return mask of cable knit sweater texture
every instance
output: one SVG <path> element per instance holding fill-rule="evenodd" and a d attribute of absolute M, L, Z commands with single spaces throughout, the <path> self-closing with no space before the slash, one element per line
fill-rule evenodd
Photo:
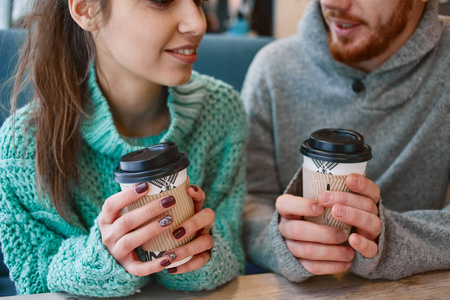
<path fill-rule="evenodd" d="M 450 206 L 445 202 L 450 173 L 450 84 L 450 28 L 437 18 L 437 0 L 430 0 L 415 33 L 394 55 L 375 71 L 367 74 L 335 61 L 329 52 L 326 32 L 318 0 L 313 0 L 310 4 L 298 27 L 298 34 L 272 43 L 259 52 L 250 68 L 241 94 L 250 119 L 247 185 L 249 195 L 246 202 L 244 225 L 245 248 L 253 262 L 297 282 L 303 281 L 312 276 L 289 251 L 278 229 L 278 215 L 275 211 L 275 199 L 284 191 L 302 163 L 302 157 L 299 151 L 300 145 L 313 131 L 323 128 L 346 128 L 361 132 L 373 150 L 373 159 L 367 164 L 367 177 L 377 183 L 381 190 L 382 202 L 379 207 L 382 230 L 378 241 L 379 251 L 374 258 L 365 258 L 357 252 L 350 269 L 353 273 L 368 278 L 396 279 L 427 271 L 450 268 Z M 355 82 L 363 89 L 353 88 Z"/>
<path fill-rule="evenodd" d="M 238 93 L 221 81 L 193 72 L 191 80 L 184 85 L 169 89 L 168 105 L 172 122 L 168 129 L 157 136 L 123 139 L 116 130 L 109 107 L 96 82 L 95 72 L 91 70 L 89 81 L 92 98 L 90 117 L 83 120 L 80 128 L 83 141 L 79 161 L 79 187 L 73 193 L 72 197 L 76 204 L 71 226 L 65 222 L 45 198 L 40 202 L 37 194 L 35 180 L 35 143 L 33 127 L 29 127 L 26 135 L 23 134 L 26 115 L 31 106 L 26 106 L 16 113 L 14 149 L 11 118 L 6 121 L 0 132 L 0 235 L 7 266 L 19 292 L 23 294 L 65 291 L 72 294 L 102 297 L 113 297 L 133 294 L 146 284 L 157 281 L 169 288 L 186 291 L 212 289 L 225 283 L 244 272 L 245 259 L 241 243 L 241 218 L 245 188 L 244 146 L 246 135 L 246 122 L 244 109 Z M 191 163 L 187 170 L 193 184 L 199 185 L 206 193 L 205 207 L 213 208 L 217 216 L 211 231 L 214 241 L 210 261 L 200 269 L 184 274 L 172 275 L 165 271 L 145 277 L 137 277 L 129 274 L 116 261 L 102 244 L 97 219 L 104 200 L 121 189 L 113 180 L 113 171 L 123 154 L 164 141 L 176 142 L 180 150 L 187 153 Z"/>

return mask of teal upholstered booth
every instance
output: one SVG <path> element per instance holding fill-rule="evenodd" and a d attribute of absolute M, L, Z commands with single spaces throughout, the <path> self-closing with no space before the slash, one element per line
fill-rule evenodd
<path fill-rule="evenodd" d="M 201 44 L 199 51 L 199 59 L 194 65 L 194 69 L 201 73 L 210 75 L 229 83 L 236 89 L 240 91 L 248 67 L 257 51 L 273 39 L 266 37 L 249 38 L 245 37 L 226 35 L 219 35 L 207 34 Z M 11 29 L 9 30 L 0 30 L 0 98 L 1 102 L 0 117 L 0 127 L 8 115 L 9 103 L 9 99 L 13 82 L 9 79 L 13 73 L 17 60 L 20 46 L 26 38 L 26 32 L 22 30 Z M 8 270 L 3 263 L 3 256 L 0 252 L 0 296 L 13 295 L 15 292 L 14 284 L 9 280 L 8 274 Z M 252 265 L 248 265 L 248 273 L 254 273 L 261 271 Z M 25 97 L 21 97 L 19 101 L 20 105 L 24 103 Z"/>

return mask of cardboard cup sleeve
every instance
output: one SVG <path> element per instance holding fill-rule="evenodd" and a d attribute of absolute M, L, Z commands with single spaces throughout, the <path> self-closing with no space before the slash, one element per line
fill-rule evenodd
<path fill-rule="evenodd" d="M 132 210 L 155 200 L 171 195 L 175 197 L 176 203 L 173 207 L 164 213 L 152 219 L 139 227 L 140 228 L 156 220 L 159 220 L 165 216 L 170 214 L 173 219 L 173 224 L 171 228 L 175 229 L 185 221 L 194 215 L 194 210 L 193 199 L 187 194 L 187 189 L 190 185 L 189 176 L 185 181 L 185 182 L 173 189 L 162 193 L 152 195 L 148 195 L 128 206 L 128 210 Z M 141 245 L 142 250 L 150 252 L 164 252 L 181 246 L 191 241 L 195 237 L 195 233 L 180 240 L 175 240 L 172 235 L 173 230 L 168 229 Z"/>
<path fill-rule="evenodd" d="M 318 197 L 320 193 L 327 190 L 334 191 L 350 192 L 345 183 L 347 175 L 329 175 L 309 170 L 303 166 L 303 197 L 317 201 Z M 304 217 L 305 220 L 318 224 L 341 228 L 348 236 L 350 233 L 351 225 L 335 220 L 332 215 L 330 208 L 325 208 L 322 215 L 315 217 Z"/>

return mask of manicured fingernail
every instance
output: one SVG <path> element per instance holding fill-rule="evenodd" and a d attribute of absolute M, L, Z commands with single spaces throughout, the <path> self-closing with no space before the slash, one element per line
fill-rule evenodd
<path fill-rule="evenodd" d="M 322 205 L 318 204 L 314 204 L 312 208 L 315 213 L 318 214 L 322 214 L 324 210 L 324 207 Z"/>
<path fill-rule="evenodd" d="M 170 260 L 173 261 L 175 260 L 177 256 L 175 252 L 166 252 L 163 256 L 169 257 Z"/>
<path fill-rule="evenodd" d="M 331 192 L 324 192 L 320 194 L 319 198 L 321 203 L 326 204 L 330 202 L 332 197 Z"/>
<path fill-rule="evenodd" d="M 196 192 L 198 192 L 198 187 L 194 185 L 189 186 Z"/>
<path fill-rule="evenodd" d="M 335 206 L 335 215 L 338 217 L 345 217 L 347 214 L 347 209 L 344 207 L 340 205 L 339 206 Z"/>
<path fill-rule="evenodd" d="M 141 183 L 134 188 L 135 192 L 138 194 L 140 194 L 146 192 L 148 190 L 148 186 L 147 183 L 143 182 L 145 183 Z"/>
<path fill-rule="evenodd" d="M 176 202 L 175 198 L 173 196 L 169 196 L 167 197 L 162 199 L 160 203 L 163 208 L 168 208 L 174 205 Z"/>
<path fill-rule="evenodd" d="M 172 232 L 174 233 L 172 233 L 175 239 L 179 239 L 183 237 L 185 235 L 186 231 L 184 227 L 181 227 L 177 228 L 177 229 Z"/>
<path fill-rule="evenodd" d="M 160 227 L 166 227 L 172 224 L 173 223 L 173 219 L 172 219 L 171 215 L 166 215 L 166 216 L 159 220 L 159 222 L 158 222 Z"/>
<path fill-rule="evenodd" d="M 171 263 L 172 262 L 168 259 L 164 259 L 166 260 L 161 261 L 160 265 L 163 267 L 168 267 Z"/>
<path fill-rule="evenodd" d="M 350 186 L 357 187 L 359 184 L 359 179 L 358 177 L 353 175 L 349 175 L 348 183 Z"/>
<path fill-rule="evenodd" d="M 172 274 L 177 272 L 177 267 L 175 267 L 167 269 L 168 273 Z"/>

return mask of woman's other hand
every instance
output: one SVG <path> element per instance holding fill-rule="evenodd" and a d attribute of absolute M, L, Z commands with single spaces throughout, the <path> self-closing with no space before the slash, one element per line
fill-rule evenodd
<path fill-rule="evenodd" d="M 170 257 L 164 256 L 153 261 L 141 262 L 134 250 L 145 242 L 161 233 L 169 228 L 173 221 L 170 215 L 163 216 L 138 229 L 138 227 L 168 210 L 176 204 L 176 199 L 172 196 L 164 197 L 123 214 L 120 213 L 122 209 L 138 200 L 146 195 L 148 191 L 148 187 L 147 183 L 142 183 L 113 195 L 104 202 L 98 221 L 103 244 L 122 267 L 126 269 L 130 274 L 138 276 L 144 276 L 161 271 L 171 264 Z"/>

